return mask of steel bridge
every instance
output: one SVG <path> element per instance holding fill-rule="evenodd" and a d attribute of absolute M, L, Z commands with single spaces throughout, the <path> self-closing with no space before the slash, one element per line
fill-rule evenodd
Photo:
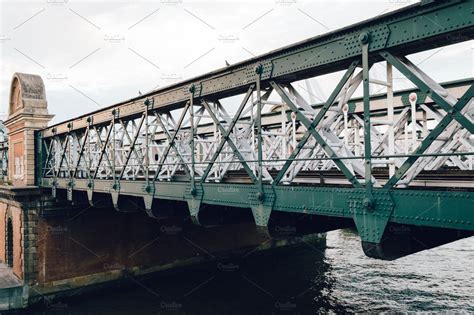
<path fill-rule="evenodd" d="M 113 205 L 119 210 L 119 199 L 129 196 L 142 198 L 147 211 L 151 216 L 164 199 L 185 201 L 194 222 L 199 225 L 201 204 L 251 209 L 256 225 L 266 227 L 272 214 L 283 212 L 354 221 L 367 255 L 378 257 L 389 225 L 417 227 L 442 234 L 455 231 L 460 238 L 474 232 L 473 130 L 474 108 L 473 104 L 474 90 L 472 78 L 440 85 L 405 56 L 411 54 L 470 40 L 474 37 L 474 1 L 426 1 L 235 64 L 41 130 L 37 135 L 37 185 L 50 189 L 55 197 L 58 190 L 67 190 L 67 199 L 72 200 L 75 192 L 86 192 L 91 204 L 95 194 L 110 194 Z M 327 100 L 319 105 L 306 98 L 298 82 L 310 78 L 341 72 L 340 78 Z M 393 91 L 393 67 L 418 87 L 412 90 Z M 386 67 L 386 80 L 372 78 L 369 71 L 375 66 Z M 375 84 L 385 89 L 385 94 L 371 95 L 370 87 Z M 361 89 L 363 97 L 354 98 L 355 93 Z"/>

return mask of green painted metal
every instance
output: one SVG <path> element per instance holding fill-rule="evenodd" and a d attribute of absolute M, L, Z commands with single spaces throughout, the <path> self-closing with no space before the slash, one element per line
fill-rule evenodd
<path fill-rule="evenodd" d="M 43 178 L 37 180 L 42 186 L 56 188 L 111 194 L 113 202 L 117 207 L 119 194 L 145 198 L 148 210 L 154 198 L 187 202 L 192 220 L 199 224 L 199 210 L 202 203 L 251 209 L 257 226 L 266 226 L 273 210 L 353 219 L 364 242 L 380 243 L 388 222 L 396 223 L 474 231 L 474 191 L 456 191 L 401 189 L 392 189 L 430 145 L 454 119 L 472 134 L 474 124 L 460 112 L 474 95 L 473 84 L 459 101 L 454 104 L 440 94 L 440 87 L 406 59 L 398 56 L 421 51 L 474 38 L 472 15 L 474 0 L 425 2 L 269 53 L 265 55 L 171 86 L 100 111 L 92 113 L 41 131 L 40 162 L 46 150 L 46 164 L 51 154 L 51 145 L 57 137 L 66 137 L 58 168 L 51 177 L 46 177 L 44 172 L 39 171 Z M 370 117 L 369 70 L 373 63 L 385 59 L 420 88 L 420 100 L 430 96 L 448 114 L 382 188 L 373 187 L 371 179 L 373 155 L 371 145 Z M 147 168 L 145 181 L 122 180 L 124 169 L 118 179 L 115 173 L 115 158 L 111 162 L 106 153 L 106 147 L 111 144 L 115 149 L 115 123 L 141 117 L 147 121 L 148 114 L 155 114 L 169 143 L 160 159 L 153 181 L 149 181 Z M 340 157 L 319 132 L 317 127 L 361 62 L 363 75 L 364 157 Z M 307 130 L 272 183 L 264 183 L 262 176 L 263 155 L 262 150 L 262 92 L 274 89 Z M 313 137 L 352 185 L 352 187 L 280 185 L 281 180 L 310 137 Z M 181 129 L 186 112 L 190 115 L 191 153 L 195 152 L 194 100 L 203 106 L 223 136 L 200 180 L 196 184 L 195 159 L 192 153 L 190 168 L 175 145 L 177 134 Z M 75 178 L 76 170 L 66 178 L 58 178 L 63 162 L 69 163 L 65 155 L 71 132 L 89 131 L 108 127 L 104 143 L 99 136 L 100 154 L 93 178 Z M 312 121 L 293 101 L 283 87 L 291 87 L 291 82 L 313 76 L 348 69 Z M 257 93 L 257 108 L 256 121 L 258 150 L 256 162 L 246 160 L 232 139 L 231 134 L 255 88 Z M 231 147 L 253 184 L 223 183 L 207 183 L 206 179 L 226 143 Z M 216 116 L 208 102 L 240 93 L 246 94 L 234 118 L 226 129 Z M 188 178 L 183 181 L 158 182 L 157 178 L 172 148 L 176 152 Z M 364 187 L 343 160 L 364 158 L 366 179 Z M 184 108 L 174 130 L 169 130 L 160 115 L 177 108 Z M 111 180 L 97 179 L 97 172 L 104 156 L 114 176 Z M 126 158 L 127 162 L 135 151 L 134 147 L 139 131 L 128 140 L 131 144 Z M 257 163 L 257 177 L 249 166 L 250 162 Z M 80 149 L 82 155 L 86 143 L 84 139 Z"/>
<path fill-rule="evenodd" d="M 130 142 L 130 147 L 125 160 L 125 166 L 129 164 L 128 163 L 132 155 L 132 153 L 135 153 L 138 158 L 138 154 L 135 150 L 135 145 L 138 137 L 137 137 L 141 127 L 143 124 L 147 115 L 144 113 L 141 118 L 136 131 L 132 139 L 126 132 L 125 134 Z M 119 176 L 119 180 L 122 179 L 126 168 L 124 167 L 121 172 Z M 122 126 L 124 126 L 123 122 L 121 121 Z M 85 137 L 84 142 L 86 139 Z"/>
<path fill-rule="evenodd" d="M 190 127 L 191 135 L 190 143 L 191 155 L 191 169 L 190 174 L 191 190 L 192 194 L 195 194 L 196 187 L 195 180 L 195 174 L 196 176 L 195 167 L 195 129 L 194 122 L 195 124 L 194 117 L 194 99 L 195 87 L 193 86 L 192 85 L 190 89 L 191 95 L 189 102 L 190 106 L 189 107 Z"/>
<path fill-rule="evenodd" d="M 96 178 L 98 169 L 101 163 L 106 151 L 105 150 L 110 138 L 110 136 L 112 132 L 112 128 L 113 127 L 109 126 L 109 130 L 107 131 L 107 135 L 105 139 L 105 142 L 102 142 L 100 136 L 98 139 L 100 142 L 101 151 L 96 169 L 95 168 L 94 177 L 91 179 L 93 180 Z M 108 156 L 106 156 L 109 166 L 111 166 L 110 163 Z M 95 130 L 96 132 L 97 134 L 97 130 Z"/>
<path fill-rule="evenodd" d="M 271 85 L 275 90 L 281 97 L 290 108 L 296 113 L 299 120 L 307 129 L 309 132 L 323 148 L 327 155 L 332 158 L 336 158 L 338 156 L 331 147 L 327 143 L 317 130 L 311 125 L 311 121 L 302 113 L 289 97 L 285 91 L 277 84 L 275 82 L 271 82 Z M 346 178 L 356 187 L 360 186 L 359 182 L 354 175 L 340 159 L 334 159 L 334 162 L 343 173 Z"/>
<path fill-rule="evenodd" d="M 311 121 L 310 128 L 305 133 L 302 138 L 299 142 L 296 148 L 292 153 L 274 180 L 273 185 L 278 185 L 288 169 L 299 153 L 304 146 L 311 135 L 310 129 L 315 129 L 324 117 L 324 116 L 332 105 L 344 86 L 350 78 L 354 72 L 359 63 L 359 60 L 354 60 L 351 64 L 348 69 L 342 77 L 340 81 L 329 97 L 327 101 L 320 110 L 312 122 Z M 355 177 L 353 185 L 357 185 Z"/>
<path fill-rule="evenodd" d="M 188 165 L 181 154 L 176 146 L 174 141 L 175 137 L 179 130 L 176 130 L 173 136 L 170 133 L 163 122 L 162 118 L 158 115 L 157 114 L 157 119 L 163 130 L 169 142 L 169 146 L 174 150 L 180 161 L 189 179 L 192 180 L 193 176 L 188 168 Z M 189 110 L 190 106 L 191 105 L 188 105 L 183 113 L 184 114 Z"/>
<path fill-rule="evenodd" d="M 312 76 L 346 69 L 348 64 L 363 52 L 358 38 L 362 32 L 370 34 L 369 54 L 385 50 L 406 54 L 424 51 L 442 46 L 472 39 L 474 20 L 472 16 L 474 0 L 449 0 L 447 1 L 437 1 L 426 5 L 416 4 L 336 31 L 321 35 L 210 73 L 176 84 L 74 119 L 73 130 L 84 129 L 88 125 L 87 118 L 92 117 L 95 124 L 102 124 L 110 121 L 110 109 L 119 107 L 123 108 L 121 118 L 136 116 L 143 112 L 143 102 L 152 98 L 156 109 L 184 107 L 189 98 L 190 93 L 188 87 L 193 84 L 196 86 L 196 97 L 218 98 L 230 91 L 234 94 L 245 93 L 248 88 L 248 82 L 255 82 L 255 65 L 263 65 L 262 86 L 272 80 L 277 81 L 297 76 L 299 80 Z M 68 132 L 67 121 L 42 130 L 43 138 L 54 135 L 53 128 L 57 134 Z M 375 61 L 381 57 L 372 56 Z"/>
<path fill-rule="evenodd" d="M 392 212 L 395 205 L 392 199 L 390 190 L 381 189 L 375 190 L 371 188 L 369 197 L 367 193 L 367 189 L 364 191 L 354 190 L 349 202 L 349 210 L 352 214 L 361 240 L 373 243 L 379 243 L 381 240 L 385 230 L 386 226 L 389 221 Z"/>
<path fill-rule="evenodd" d="M 263 165 L 262 158 L 263 160 L 262 145 L 262 125 L 261 121 L 262 111 L 261 88 L 261 79 L 263 72 L 263 66 L 259 64 L 256 68 L 256 88 L 257 106 L 256 121 L 255 126 L 257 130 L 257 151 L 258 167 L 258 171 L 257 184 L 260 196 L 261 197 L 257 199 L 262 199 L 264 195 L 263 188 Z"/>
<path fill-rule="evenodd" d="M 74 171 L 72 175 L 72 178 L 75 178 L 77 174 L 78 168 L 80 164 L 81 160 L 82 157 L 84 152 L 88 133 L 89 133 L 89 128 L 87 128 L 85 132 L 85 134 L 84 139 L 82 144 L 80 144 L 80 147 L 78 160 L 74 168 Z"/>
<path fill-rule="evenodd" d="M 451 114 L 444 117 L 435 128 L 431 131 L 429 136 L 423 140 L 423 141 L 415 152 L 415 155 L 407 158 L 405 162 L 389 180 L 384 186 L 384 188 L 392 188 L 403 176 L 410 168 L 422 155 L 437 138 L 446 127 L 451 123 L 454 118 L 454 114 Z M 470 85 L 472 86 L 466 91 L 464 95 L 452 108 L 452 113 L 459 113 L 467 104 L 470 99 L 474 96 L 474 85 Z"/>
<path fill-rule="evenodd" d="M 227 129 L 223 134 L 223 138 L 220 142 L 206 169 L 201 177 L 201 183 L 205 181 L 215 162 L 217 158 L 221 152 L 224 146 L 227 141 L 231 140 L 229 137 L 238 120 L 242 113 L 254 89 L 254 85 L 251 85 L 248 90 L 241 103 Z M 211 116 L 214 122 L 218 122 L 217 118 L 216 118 L 208 104 L 205 102 L 203 102 L 203 105 Z M 250 169 L 246 163 L 245 169 L 251 178 L 255 177 Z M 240 159 L 243 160 L 243 157 Z"/>
<path fill-rule="evenodd" d="M 371 39 L 369 33 L 363 33 L 360 35 L 360 39 L 362 46 L 363 81 L 364 115 L 364 151 L 365 173 L 365 178 L 366 196 L 364 200 L 365 208 L 371 211 L 373 202 L 372 197 L 372 159 L 371 136 L 371 125 L 370 118 L 371 114 L 370 105 L 370 91 L 369 72 L 370 68 L 368 51 L 369 47 L 369 43 Z"/>
<path fill-rule="evenodd" d="M 421 226 L 445 228 L 474 231 L 474 216 L 472 212 L 474 201 L 474 191 L 448 191 L 404 189 L 390 190 L 373 188 L 375 212 L 381 217 L 388 218 L 388 222 Z M 274 200 L 271 200 L 273 211 L 279 211 L 320 215 L 347 218 L 352 218 L 356 215 L 363 215 L 368 212 L 360 206 L 360 201 L 365 197 L 365 188 L 336 187 L 292 186 L 281 185 L 273 187 L 269 184 L 264 184 L 264 191 L 269 194 L 274 191 Z M 202 183 L 202 203 L 243 208 L 250 208 L 255 199 L 249 201 L 249 195 L 257 193 L 255 186 L 246 184 Z M 162 199 L 187 201 L 186 197 L 189 193 L 189 182 L 156 182 L 155 187 L 155 198 Z M 144 196 L 143 182 L 131 181 L 122 181 L 121 194 L 133 196 Z M 96 180 L 94 191 L 104 193 L 109 193 L 109 180 Z M 76 190 L 87 190 L 87 179 L 76 179 Z M 57 186 L 62 189 L 67 187 L 67 179 L 59 178 Z M 48 187 L 54 179 L 45 178 L 43 184 Z M 368 235 L 372 233 L 369 226 Z"/>
<path fill-rule="evenodd" d="M 447 101 L 446 98 L 440 95 L 441 86 L 427 78 L 423 74 L 421 70 L 405 58 L 398 59 L 388 52 L 380 54 L 418 87 L 430 96 L 437 104 L 472 134 L 474 131 L 474 124 L 461 114 L 460 111 Z"/>
<path fill-rule="evenodd" d="M 220 130 L 223 135 L 225 135 L 224 139 L 232 148 L 235 154 L 242 165 L 244 169 L 249 176 L 253 183 L 257 183 L 258 180 L 237 147 L 229 136 L 231 129 L 226 131 L 206 102 L 204 100 L 203 105 L 209 114 Z M 220 146 L 220 151 L 215 153 L 215 158 L 213 157 L 214 163 L 222 148 L 224 144 L 224 141 L 222 141 L 222 146 Z M 241 106 L 246 106 L 243 102 Z M 232 123 L 235 125 L 236 120 Z"/>
<path fill-rule="evenodd" d="M 163 163 L 165 162 L 170 150 L 174 145 L 174 142 L 179 131 L 181 127 L 187 111 L 189 107 L 189 102 L 184 109 L 177 123 L 176 128 L 171 138 L 168 138 L 169 140 L 169 145 L 165 150 L 165 151 L 160 159 L 160 162 L 154 178 L 153 182 L 155 182 L 158 175 L 161 170 Z M 158 112 L 158 115 L 156 116 L 159 121 L 161 126 L 165 129 L 166 129 L 163 125 L 161 118 Z M 167 137 L 169 136 L 169 133 L 167 133 Z M 187 169 L 186 166 L 185 169 Z"/>

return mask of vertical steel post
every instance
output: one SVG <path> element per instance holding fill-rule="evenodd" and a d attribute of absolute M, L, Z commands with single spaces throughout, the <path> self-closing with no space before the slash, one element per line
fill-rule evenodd
<path fill-rule="evenodd" d="M 286 106 L 282 105 L 281 106 L 281 159 L 286 159 L 287 157 L 287 152 L 286 148 L 287 144 L 286 137 L 287 137 L 286 130 Z"/>
<path fill-rule="evenodd" d="M 148 190 L 149 188 L 149 153 L 150 155 L 149 148 L 149 125 L 148 116 L 149 106 L 154 104 L 148 98 L 145 102 L 145 167 L 146 185 Z M 138 130 L 137 135 L 138 136 L 139 135 L 139 131 Z"/>
<path fill-rule="evenodd" d="M 188 91 L 191 93 L 189 103 L 190 126 L 191 134 L 190 146 L 191 150 L 191 174 L 190 178 L 191 182 L 191 194 L 194 195 L 196 194 L 195 179 L 195 143 L 194 139 L 195 135 L 194 124 L 194 107 L 193 103 L 195 90 L 195 86 L 193 84 Z"/>
<path fill-rule="evenodd" d="M 91 177 L 92 165 L 92 134 L 89 134 L 88 143 L 88 179 L 90 184 L 91 184 L 92 176 Z M 88 128 L 91 129 L 92 122 L 92 118 L 88 116 L 87 120 L 88 124 Z M 98 136 L 96 131 L 96 137 Z"/>
<path fill-rule="evenodd" d="M 111 125 L 112 131 L 112 169 L 113 183 L 113 187 L 115 191 L 117 188 L 115 168 L 116 170 L 116 129 L 115 125 L 116 109 L 112 110 L 112 127 Z"/>
<path fill-rule="evenodd" d="M 368 33 L 362 33 L 359 38 L 362 45 L 362 54 L 363 76 L 363 82 L 364 116 L 364 144 L 365 174 L 366 199 L 364 202 L 367 208 L 372 208 L 372 176 L 371 153 L 371 134 L 370 111 L 370 89 L 369 72 L 370 68 L 368 50 L 369 46 L 370 36 Z"/>
<path fill-rule="evenodd" d="M 40 132 L 36 131 L 34 132 L 35 144 L 36 153 L 35 156 L 35 185 L 40 186 L 42 183 L 42 178 L 44 177 L 43 172 L 44 167 L 46 166 L 42 164 L 46 162 L 44 159 L 44 143 Z M 3 171 L 4 166 L 5 168 L 5 160 L 4 158 L 6 149 L 4 148 L 2 152 L 1 161 L 2 159 L 2 168 L 0 172 L 2 172 L 2 177 L 4 176 Z"/>
<path fill-rule="evenodd" d="M 409 101 L 411 106 L 411 110 L 412 138 L 412 148 L 415 149 L 417 145 L 417 130 L 416 123 L 417 125 L 416 112 L 417 94 L 412 92 L 409 96 Z"/>
<path fill-rule="evenodd" d="M 70 192 L 71 182 L 72 182 L 71 175 L 71 166 L 72 154 L 72 150 L 71 146 L 72 146 L 73 137 L 71 134 L 71 130 L 72 126 L 71 123 L 68 123 L 68 132 L 66 136 L 68 139 L 65 150 L 66 151 L 65 158 L 67 165 L 66 165 L 68 181 L 68 188 L 69 186 L 68 192 Z"/>
<path fill-rule="evenodd" d="M 387 105 L 388 127 L 388 144 L 389 150 L 388 155 L 395 155 L 395 148 L 394 125 L 394 115 L 393 92 L 393 68 L 390 63 L 386 62 L 387 89 Z M 389 167 L 389 177 L 392 177 L 395 173 L 395 164 L 390 162 Z"/>
<path fill-rule="evenodd" d="M 263 146 L 262 139 L 261 114 L 262 112 L 261 89 L 261 75 L 263 72 L 263 67 L 264 66 L 260 65 L 256 67 L 256 85 L 257 107 L 257 117 L 256 121 L 257 133 L 257 142 L 258 148 L 257 146 L 258 156 L 258 175 L 257 180 L 258 190 L 260 198 L 263 198 L 263 181 L 262 177 L 263 167 L 262 161 L 263 159 L 262 144 Z"/>

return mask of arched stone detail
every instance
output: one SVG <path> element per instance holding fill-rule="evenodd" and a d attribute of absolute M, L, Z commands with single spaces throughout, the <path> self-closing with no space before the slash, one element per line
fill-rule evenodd
<path fill-rule="evenodd" d="M 35 109 L 40 112 L 37 114 L 47 114 L 47 104 L 44 83 L 42 79 L 39 75 L 26 74 L 22 73 L 15 73 L 13 76 L 10 91 L 9 118 L 25 109 Z"/>
<path fill-rule="evenodd" d="M 55 116 L 48 114 L 46 95 L 44 83 L 41 77 L 37 75 L 20 73 L 14 73 L 10 89 L 9 110 L 9 114 L 8 118 L 5 122 L 5 126 L 8 130 L 9 159 L 8 174 L 9 179 L 16 186 L 35 185 L 35 131 L 45 128 L 50 120 Z"/>

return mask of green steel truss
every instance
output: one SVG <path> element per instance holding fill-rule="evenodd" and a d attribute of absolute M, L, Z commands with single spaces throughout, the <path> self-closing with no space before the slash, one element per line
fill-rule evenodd
<path fill-rule="evenodd" d="M 90 202 L 94 193 L 109 193 L 116 208 L 120 195 L 143 197 L 149 214 L 155 199 L 186 200 L 194 222 L 198 223 L 201 203 L 251 208 L 257 225 L 267 226 L 271 211 L 279 211 L 312 214 L 353 219 L 363 241 L 379 243 L 388 222 L 422 226 L 474 231 L 474 182 L 472 178 L 474 86 L 471 81 L 464 81 L 460 88 L 441 86 L 405 57 L 409 54 L 472 39 L 474 35 L 474 1 L 424 1 L 409 7 L 254 58 L 249 60 L 50 127 L 38 133 L 38 165 L 36 170 L 38 185 L 53 189 L 67 189 L 70 200 L 74 190 L 87 191 Z M 296 81 L 339 71 L 345 71 L 328 99 L 321 105 L 309 103 L 298 90 Z M 393 92 L 392 66 L 417 86 L 418 90 L 399 94 Z M 455 168 L 462 181 L 433 181 L 422 178 L 427 174 L 451 172 Z M 381 63 L 387 64 L 387 79 L 384 83 L 370 77 L 370 68 Z M 223 99 L 242 94 L 240 105 L 234 114 L 230 115 Z M 386 86 L 387 94 L 382 98 L 370 96 L 370 83 Z M 350 98 L 360 85 L 363 89 L 363 99 Z"/>

